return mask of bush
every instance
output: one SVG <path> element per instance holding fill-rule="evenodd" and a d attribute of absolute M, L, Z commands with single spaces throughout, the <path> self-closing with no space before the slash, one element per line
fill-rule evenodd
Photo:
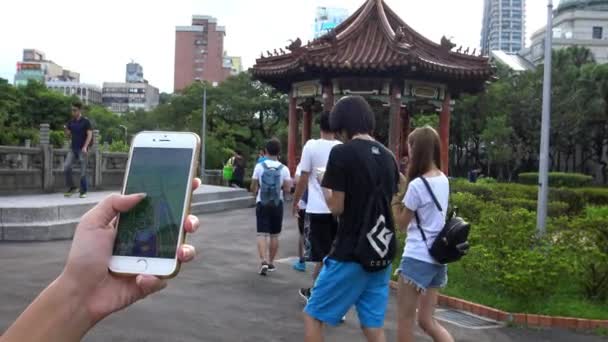
<path fill-rule="evenodd" d="M 497 180 L 495 178 L 489 177 L 482 177 L 477 180 L 477 184 L 493 184 L 497 183 Z"/>
<path fill-rule="evenodd" d="M 583 197 L 585 203 L 592 205 L 598 205 L 603 206 L 608 205 L 608 188 L 582 188 L 575 191 Z"/>
<path fill-rule="evenodd" d="M 570 269 L 569 259 L 564 255 L 562 246 L 552 243 L 550 238 L 540 240 L 536 238 L 536 221 L 534 213 L 524 209 L 506 210 L 494 204 L 489 204 L 482 212 L 480 220 L 473 225 L 470 238 L 471 248 L 469 255 L 462 259 L 463 267 L 476 276 L 470 280 L 482 288 L 489 288 L 498 293 L 523 300 L 527 300 L 543 296 L 549 296 L 555 292 L 558 287 L 555 286 Z"/>
<path fill-rule="evenodd" d="M 573 279 L 579 282 L 584 291 L 587 298 L 591 300 L 608 302 L 608 207 L 587 207 L 583 215 L 570 220 L 564 219 L 557 220 L 551 223 L 551 228 L 554 232 L 554 240 L 556 244 L 561 244 L 569 248 L 569 257 L 577 267 Z"/>
<path fill-rule="evenodd" d="M 592 184 L 593 178 L 587 175 L 576 173 L 550 172 L 549 175 L 549 185 L 552 187 L 579 187 L 588 186 Z M 538 173 L 522 173 L 518 175 L 519 182 L 523 184 L 536 185 L 538 184 Z"/>
<path fill-rule="evenodd" d="M 55 148 L 62 148 L 66 139 L 64 131 L 56 130 L 52 131 L 50 131 L 50 137 L 49 135 L 51 145 Z"/>
<path fill-rule="evenodd" d="M 533 200 L 518 198 L 503 198 L 496 201 L 503 207 L 508 210 L 514 210 L 520 208 L 522 208 L 532 212 L 536 212 L 537 208 L 537 201 Z M 553 217 L 566 216 L 570 211 L 570 207 L 568 203 L 557 201 L 548 202 L 547 209 L 548 216 Z"/>
<path fill-rule="evenodd" d="M 109 152 L 129 152 L 129 145 L 124 142 L 125 141 L 119 140 L 114 140 L 109 146 Z"/>

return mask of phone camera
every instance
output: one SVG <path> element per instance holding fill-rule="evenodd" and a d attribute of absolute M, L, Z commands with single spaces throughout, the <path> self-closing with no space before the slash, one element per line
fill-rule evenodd
<path fill-rule="evenodd" d="M 157 139 L 153 139 L 153 142 L 157 141 L 155 140 Z"/>

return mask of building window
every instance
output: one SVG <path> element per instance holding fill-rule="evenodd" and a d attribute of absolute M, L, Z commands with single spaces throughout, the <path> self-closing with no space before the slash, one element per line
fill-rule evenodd
<path fill-rule="evenodd" d="M 595 26 L 594 28 L 593 26 L 593 39 L 603 39 L 603 27 L 599 27 Z"/>

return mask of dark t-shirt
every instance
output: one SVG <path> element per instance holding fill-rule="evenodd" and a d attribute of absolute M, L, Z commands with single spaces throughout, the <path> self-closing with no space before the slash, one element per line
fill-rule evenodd
<path fill-rule="evenodd" d="M 67 129 L 71 132 L 71 137 L 72 141 L 71 146 L 72 150 L 81 150 L 84 145 L 86 141 L 87 135 L 87 131 L 92 129 L 90 121 L 86 117 L 82 116 L 79 120 L 73 119 L 69 121 L 66 125 Z"/>
<path fill-rule="evenodd" d="M 237 180 L 241 180 L 244 179 L 245 163 L 245 162 L 244 158 L 240 156 L 236 156 L 233 162 L 234 171 L 233 172 L 233 179 Z"/>
<path fill-rule="evenodd" d="M 345 193 L 344 211 L 339 218 L 339 227 L 332 251 L 329 256 L 337 260 L 346 261 L 354 261 L 353 252 L 356 246 L 364 216 L 369 195 L 376 186 L 377 178 L 371 178 L 379 176 L 389 204 L 394 194 L 398 192 L 399 173 L 392 153 L 378 142 L 359 139 L 355 139 L 345 144 L 335 146 L 331 151 L 322 186 L 329 189 Z"/>

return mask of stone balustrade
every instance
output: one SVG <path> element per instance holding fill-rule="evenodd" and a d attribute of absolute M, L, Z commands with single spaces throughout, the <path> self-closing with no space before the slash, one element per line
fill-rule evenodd
<path fill-rule="evenodd" d="M 64 191 L 65 185 L 63 167 L 67 155 L 69 151 L 69 144 L 65 144 L 63 148 L 57 149 L 50 144 L 48 124 L 40 124 L 40 146 L 31 147 L 31 142 L 26 141 L 25 146 L 0 146 L 0 194 L 9 194 Z M 108 189 L 118 189 L 122 185 L 128 158 L 128 153 L 118 152 L 107 152 L 107 143 L 100 149 L 99 133 L 96 129 L 93 134 L 95 139 L 88 156 L 87 174 L 90 187 L 95 190 Z M 203 178 L 205 184 L 224 185 L 220 170 L 208 170 Z M 79 176 L 79 163 L 74 163 L 74 178 Z M 74 184 L 78 184 L 76 178 Z"/>

